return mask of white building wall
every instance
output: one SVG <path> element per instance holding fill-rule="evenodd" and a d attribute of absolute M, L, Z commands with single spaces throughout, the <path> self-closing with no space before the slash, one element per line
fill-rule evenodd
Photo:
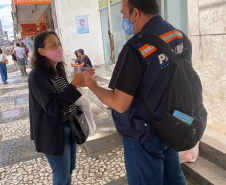
<path fill-rule="evenodd" d="M 226 59 L 226 0 L 188 0 L 188 34 L 193 46 L 193 65 L 199 74 L 202 82 L 204 95 L 204 102 L 208 112 L 208 127 L 225 135 L 226 135 L 226 71 L 225 73 L 226 65 L 225 61 Z"/>
<path fill-rule="evenodd" d="M 74 51 L 78 49 L 84 49 L 84 53 L 89 57 L 93 65 L 105 64 L 104 57 L 101 27 L 99 8 L 99 4 L 98 0 L 69 0 L 65 1 L 59 0 L 55 0 L 55 4 L 59 36 L 64 50 L 64 54 L 65 62 L 67 65 L 67 71 L 71 71 L 71 67 L 70 65 L 72 62 L 71 58 L 75 58 Z M 75 16 L 88 16 L 89 33 L 81 34 L 77 34 L 76 20 Z"/>

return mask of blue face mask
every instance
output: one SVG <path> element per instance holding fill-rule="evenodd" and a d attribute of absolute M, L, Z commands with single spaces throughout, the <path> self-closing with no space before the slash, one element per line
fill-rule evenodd
<path fill-rule="evenodd" d="M 130 23 L 129 18 L 122 18 L 122 27 L 124 31 L 127 35 L 134 35 L 133 26 L 133 25 L 134 24 Z"/>

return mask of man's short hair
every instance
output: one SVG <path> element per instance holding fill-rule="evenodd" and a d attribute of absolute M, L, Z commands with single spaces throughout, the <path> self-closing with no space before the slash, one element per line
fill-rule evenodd
<path fill-rule="evenodd" d="M 16 43 L 16 46 L 20 46 L 20 44 L 18 43 Z"/>
<path fill-rule="evenodd" d="M 133 12 L 134 8 L 136 8 L 141 11 L 145 15 L 150 15 L 159 14 L 159 8 L 158 4 L 156 0 L 128 0 L 128 5 L 130 16 Z"/>
<path fill-rule="evenodd" d="M 83 56 L 84 54 L 84 50 L 82 49 L 78 49 L 78 53 L 79 51 Z"/>

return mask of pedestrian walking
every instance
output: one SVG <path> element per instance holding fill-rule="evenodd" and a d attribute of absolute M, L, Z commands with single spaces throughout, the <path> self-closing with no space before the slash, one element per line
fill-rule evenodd
<path fill-rule="evenodd" d="M 25 56 L 25 48 L 24 50 L 22 43 L 21 46 L 18 42 L 16 45 L 16 48 L 14 48 L 13 54 L 16 56 L 18 64 L 19 64 L 19 67 L 21 71 L 22 76 L 27 75 L 25 61 L 26 54 Z"/>
<path fill-rule="evenodd" d="M 5 61 L 6 61 L 6 56 L 4 52 L 3 54 L 3 52 L 0 48 L 0 71 L 2 82 L 3 84 L 7 84 L 7 69 Z"/>
<path fill-rule="evenodd" d="M 167 82 L 170 78 L 174 68 L 174 64 L 159 50 L 149 45 L 140 43 L 132 43 L 124 46 L 119 55 L 109 86 L 112 90 L 102 89 L 97 83 L 95 79 L 90 76 L 84 71 L 84 76 L 85 82 L 88 87 L 103 103 L 112 108 L 112 115 L 116 128 L 119 133 L 123 137 L 124 155 L 128 184 L 131 185 L 161 185 L 165 184 L 178 185 L 185 185 L 185 179 L 181 169 L 177 152 L 168 145 L 165 141 L 161 140 L 152 126 L 150 118 L 139 99 L 138 92 L 148 104 L 156 120 L 161 120 L 167 108 L 168 102 L 168 92 L 169 86 Z M 176 29 L 162 18 L 159 14 L 159 9 L 156 0 L 122 0 L 122 6 L 121 11 L 123 15 L 122 25 L 125 32 L 130 35 L 137 34 L 150 34 L 161 37 L 172 50 L 179 55 L 181 51 L 176 49 L 183 47 L 183 37 L 180 31 Z"/>
<path fill-rule="evenodd" d="M 25 53 L 26 57 L 25 58 L 26 62 L 26 66 L 28 66 L 28 53 L 30 52 L 26 45 L 24 45 Z"/>
<path fill-rule="evenodd" d="M 53 180 L 53 185 L 69 185 L 71 182 L 71 176 L 72 172 L 75 168 L 76 160 L 76 143 L 71 138 L 71 131 L 68 119 L 66 115 L 69 111 L 72 115 L 77 115 L 77 108 L 75 103 L 82 95 L 76 88 L 84 85 L 84 80 L 83 75 L 76 70 L 72 82 L 69 84 L 66 77 L 63 59 L 63 50 L 59 39 L 55 32 L 48 31 L 50 32 L 43 32 L 36 36 L 34 43 L 34 51 L 32 61 L 32 70 L 29 75 L 29 81 L 28 79 L 29 90 L 30 125 L 31 139 L 34 140 L 36 149 L 39 152 L 44 153 L 52 170 Z M 90 67 L 87 71 L 91 76 L 94 75 L 94 69 Z M 59 95 L 52 81 L 53 79 L 61 92 Z"/>
<path fill-rule="evenodd" d="M 14 47 L 12 47 L 11 50 L 12 60 L 14 61 L 14 65 L 17 70 L 17 64 L 19 66 L 17 62 L 17 59 L 13 51 L 14 51 Z"/>

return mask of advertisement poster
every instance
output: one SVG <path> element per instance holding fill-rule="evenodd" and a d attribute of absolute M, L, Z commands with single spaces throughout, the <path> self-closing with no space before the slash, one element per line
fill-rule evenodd
<path fill-rule="evenodd" d="M 79 34 L 89 33 L 88 18 L 87 16 L 76 16 L 76 20 L 77 32 Z"/>

